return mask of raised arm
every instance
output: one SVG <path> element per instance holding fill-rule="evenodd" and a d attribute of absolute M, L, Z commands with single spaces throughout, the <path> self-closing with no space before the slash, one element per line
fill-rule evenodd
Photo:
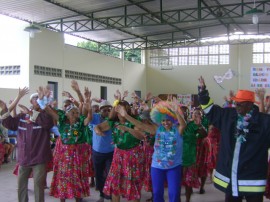
<path fill-rule="evenodd" d="M 19 102 L 22 97 L 29 93 L 29 88 L 25 87 L 22 89 L 19 88 L 19 91 L 17 96 L 13 101 L 8 108 L 9 113 L 10 112 L 13 111 Z"/>
<path fill-rule="evenodd" d="M 78 84 L 77 81 L 73 80 L 71 82 L 71 86 L 72 88 L 76 93 L 79 99 L 79 102 L 83 103 L 84 102 L 84 98 L 81 92 Z"/>
<path fill-rule="evenodd" d="M 85 88 L 85 94 L 84 92 L 85 98 L 84 109 L 86 110 L 87 114 L 86 119 L 85 117 L 84 124 L 85 126 L 89 124 L 89 122 L 92 120 L 92 116 L 93 112 L 92 114 L 91 99 L 91 91 L 89 91 L 89 90 L 86 86 Z"/>
<path fill-rule="evenodd" d="M 121 116 L 125 117 L 125 118 L 133 124 L 139 129 L 143 131 L 147 132 L 151 134 L 155 134 L 156 130 L 157 130 L 157 126 L 153 124 L 147 124 L 137 120 L 136 119 L 132 117 L 128 114 L 127 113 L 124 107 L 119 105 L 116 107 L 116 111 L 121 114 Z"/>
<path fill-rule="evenodd" d="M 122 125 L 118 125 L 117 128 L 124 132 L 127 132 L 134 136 L 136 138 L 140 140 L 144 140 L 146 137 L 145 133 L 142 131 L 130 128 L 126 126 Z"/>
<path fill-rule="evenodd" d="M 264 104 L 265 94 L 266 92 L 264 88 L 257 88 L 256 90 L 255 88 L 255 93 L 258 98 L 260 103 L 259 106 L 259 111 L 263 113 L 267 112 L 265 110 L 265 102 Z"/>
<path fill-rule="evenodd" d="M 180 134 L 183 135 L 183 133 L 186 127 L 186 122 L 184 118 L 183 113 L 180 107 L 176 98 L 174 97 L 173 96 L 171 104 L 172 108 L 172 109 L 175 113 L 178 121 L 179 123 L 178 129 Z"/>

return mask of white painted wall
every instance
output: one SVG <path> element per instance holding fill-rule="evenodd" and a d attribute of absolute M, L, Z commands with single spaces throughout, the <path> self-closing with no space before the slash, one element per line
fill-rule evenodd
<path fill-rule="evenodd" d="M 116 85 L 78 80 L 80 86 L 82 91 L 85 85 L 92 91 L 92 96 L 100 98 L 100 86 L 107 86 L 108 98 L 112 103 L 114 99 L 114 93 L 118 88 L 122 93 L 125 89 L 131 92 L 135 90 L 141 90 L 143 97 L 146 93 L 146 70 L 145 65 L 143 65 L 127 61 L 122 61 L 121 59 L 110 57 L 69 45 L 64 44 L 64 36 L 63 34 L 45 30 L 43 31 L 30 40 L 30 59 L 29 63 L 30 69 L 29 73 L 30 79 L 30 88 L 33 93 L 38 86 L 45 86 L 50 81 L 58 83 L 58 99 L 60 104 L 62 101 L 62 96 L 61 94 L 63 90 L 68 91 L 75 95 L 70 86 L 71 80 L 64 78 L 65 70 L 70 70 L 80 72 L 113 77 L 120 78 L 122 79 L 122 85 Z M 63 70 L 63 78 L 34 75 L 34 65 L 44 66 L 61 69 Z M 128 100 L 130 101 L 130 96 Z"/>
<path fill-rule="evenodd" d="M 6 16 L 1 16 L 0 23 L 1 30 L 0 33 L 0 42 L 1 46 L 0 51 L 0 66 L 6 66 L 21 65 L 21 75 L 12 75 L 0 76 L 0 88 L 7 88 L 16 89 L 16 88 L 29 85 L 29 37 L 28 33 L 22 30 L 29 24 Z"/>
<path fill-rule="evenodd" d="M 250 67 L 256 67 L 265 66 L 267 65 L 256 64 L 252 64 L 252 44 L 245 45 L 230 45 L 230 65 L 220 65 L 198 66 L 182 66 L 176 67 L 172 70 L 161 70 L 158 68 L 151 67 L 148 60 L 147 63 L 148 64 L 147 71 L 147 91 L 151 91 L 154 95 L 175 93 L 178 94 L 197 94 L 198 78 L 202 75 L 204 78 L 211 97 L 213 98 L 216 104 L 222 105 L 224 101 L 223 98 L 224 96 L 228 96 L 230 90 L 234 90 L 236 93 L 238 89 L 256 90 L 254 88 L 250 88 Z M 214 80 L 213 76 L 216 75 L 222 76 L 229 69 L 231 69 L 238 74 L 230 80 L 226 80 L 221 84 L 224 88 L 223 90 Z M 267 90 L 268 95 L 270 90 L 268 88 Z"/>

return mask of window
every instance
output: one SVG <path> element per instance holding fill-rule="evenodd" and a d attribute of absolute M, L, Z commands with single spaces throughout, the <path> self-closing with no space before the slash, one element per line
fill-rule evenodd
<path fill-rule="evenodd" d="M 20 67 L 19 65 L 16 65 L 12 66 L 0 66 L 0 75 L 20 75 Z"/>
<path fill-rule="evenodd" d="M 253 46 L 253 63 L 258 63 L 256 64 L 260 63 L 262 64 L 263 63 L 270 63 L 270 44 L 269 42 L 267 43 L 254 43 Z"/>
<path fill-rule="evenodd" d="M 190 47 L 170 48 L 166 49 L 150 50 L 150 65 L 160 67 L 171 66 L 175 66 L 198 65 L 224 65 L 229 64 L 229 45 L 211 45 L 213 46 Z M 270 46 L 268 46 L 269 52 L 270 55 Z"/>

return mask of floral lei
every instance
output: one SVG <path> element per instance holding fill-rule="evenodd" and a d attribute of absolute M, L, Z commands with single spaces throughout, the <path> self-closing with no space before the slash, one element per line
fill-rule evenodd
<path fill-rule="evenodd" d="M 253 109 L 251 110 L 247 113 L 245 114 L 247 115 L 243 116 L 239 114 L 238 115 L 236 130 L 235 138 L 242 143 L 246 142 L 246 138 L 248 133 L 249 133 L 249 131 L 248 127 L 250 118 L 252 117 Z"/>

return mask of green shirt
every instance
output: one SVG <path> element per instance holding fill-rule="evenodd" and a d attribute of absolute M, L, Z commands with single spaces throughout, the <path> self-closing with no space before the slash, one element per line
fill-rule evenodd
<path fill-rule="evenodd" d="M 133 135 L 128 132 L 123 132 L 117 128 L 115 127 L 118 125 L 123 125 L 129 128 L 134 128 L 134 125 L 129 122 L 124 122 L 126 123 L 122 124 L 118 122 L 112 121 L 108 121 L 109 124 L 112 130 L 112 133 L 113 141 L 117 148 L 124 150 L 127 150 L 135 147 L 139 145 L 140 144 L 140 140 L 139 140 L 133 136 Z"/>
<path fill-rule="evenodd" d="M 196 163 L 196 150 L 197 138 L 200 138 L 200 136 L 197 132 L 198 128 L 199 129 L 198 125 L 195 124 L 194 121 L 192 121 L 188 123 L 184 131 L 183 136 L 183 161 L 182 165 L 185 167 L 186 167 L 190 166 Z M 205 128 L 207 131 L 208 125 L 208 120 L 205 118 L 202 119 L 202 124 Z"/>
<path fill-rule="evenodd" d="M 85 143 L 86 141 L 86 137 L 87 133 L 85 133 L 90 131 L 91 130 L 87 130 L 88 126 L 84 126 L 84 122 L 85 116 L 81 115 L 79 118 L 79 119 L 75 124 L 71 125 L 68 123 L 67 122 L 67 116 L 66 116 L 64 111 L 60 110 L 58 110 L 59 120 L 59 131 L 61 135 L 61 139 L 64 145 L 65 144 L 78 144 Z"/>

